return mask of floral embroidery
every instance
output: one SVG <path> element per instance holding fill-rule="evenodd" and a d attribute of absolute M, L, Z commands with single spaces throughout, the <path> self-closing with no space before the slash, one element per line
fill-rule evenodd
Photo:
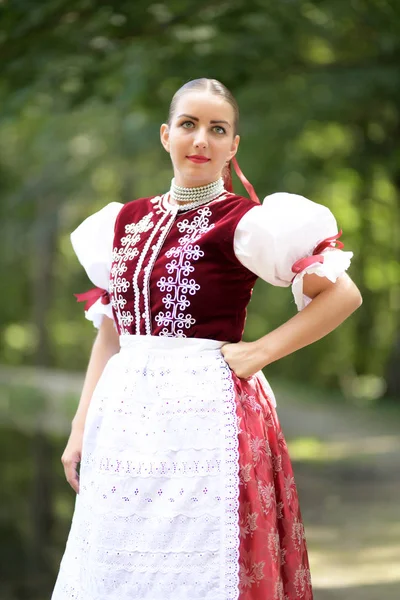
<path fill-rule="evenodd" d="M 276 507 L 277 515 L 277 519 L 283 519 L 283 514 L 284 504 L 283 502 L 279 502 Z"/>
<path fill-rule="evenodd" d="M 255 437 L 249 440 L 249 445 L 252 451 L 253 457 L 253 463 L 257 463 L 271 456 L 271 452 L 268 441 L 262 438 Z"/>
<path fill-rule="evenodd" d="M 162 301 L 166 310 L 158 313 L 155 318 L 157 325 L 163 327 L 159 335 L 172 337 L 186 337 L 184 330 L 194 325 L 196 321 L 192 315 L 186 311 L 191 303 L 188 296 L 194 296 L 201 287 L 192 276 L 195 270 L 194 263 L 205 255 L 197 242 L 203 234 L 214 228 L 214 224 L 209 225 L 209 217 L 213 214 L 208 206 L 196 211 L 195 215 L 191 220 L 187 218 L 177 223 L 177 227 L 180 233 L 184 234 L 178 241 L 178 246 L 170 249 L 166 254 L 166 258 L 173 259 L 165 266 L 169 276 L 162 278 L 156 283 L 161 292 L 167 292 Z"/>
<path fill-rule="evenodd" d="M 292 533 L 291 538 L 296 549 L 296 550 L 300 550 L 302 545 L 304 542 L 305 538 L 304 525 L 299 520 L 295 520 L 293 523 L 292 528 Z"/>
<path fill-rule="evenodd" d="M 244 465 L 240 466 L 239 473 L 240 480 L 242 484 L 245 484 L 249 482 L 251 478 L 250 473 L 251 468 L 251 464 L 246 464 L 248 465 Z"/>
<path fill-rule="evenodd" d="M 277 562 L 280 554 L 280 543 L 279 536 L 278 532 L 275 530 L 268 534 L 268 548 L 271 554 L 272 558 L 274 562 Z"/>
<path fill-rule="evenodd" d="M 294 477 L 290 475 L 288 475 L 285 479 L 285 485 L 286 497 L 288 501 L 291 501 L 296 495 L 296 488 L 295 484 Z"/>
<path fill-rule="evenodd" d="M 240 537 L 246 538 L 248 535 L 252 536 L 254 531 L 258 528 L 257 523 L 258 513 L 251 513 L 250 510 L 251 510 L 250 503 L 245 503 L 241 506 L 239 523 L 240 533 Z"/>
<path fill-rule="evenodd" d="M 289 600 L 289 596 L 284 594 L 283 582 L 280 580 L 276 582 L 275 591 L 274 600 Z"/>
<path fill-rule="evenodd" d="M 278 456 L 272 456 L 272 462 L 274 471 L 277 472 L 282 471 L 282 456 L 280 455 L 276 455 Z"/>
<path fill-rule="evenodd" d="M 244 410 L 248 410 L 248 409 L 256 412 L 260 412 L 261 411 L 261 407 L 259 403 L 256 400 L 254 395 L 250 395 L 247 393 L 243 391 L 240 395 L 239 399 Z"/>
<path fill-rule="evenodd" d="M 310 590 L 311 584 L 311 578 L 310 571 L 307 567 L 300 566 L 295 575 L 295 579 L 294 583 L 297 594 L 299 598 L 304 598 L 306 593 Z"/>
<path fill-rule="evenodd" d="M 236 384 L 237 418 L 240 423 L 239 438 L 239 472 L 240 476 L 239 513 L 240 540 L 239 579 L 239 600 L 309 600 L 313 598 L 305 538 L 291 464 L 286 445 L 274 407 L 259 379 L 255 376 L 250 380 L 240 380 L 234 376 Z"/>
<path fill-rule="evenodd" d="M 263 570 L 265 565 L 265 561 L 261 561 L 257 563 L 252 561 L 251 554 L 244 553 L 241 557 L 241 563 L 239 567 L 239 588 L 249 588 L 258 583 L 264 578 Z"/>
<path fill-rule="evenodd" d="M 263 484 L 261 481 L 258 481 L 258 489 L 264 513 L 268 514 L 274 506 L 276 502 L 275 489 L 273 483 L 267 483 Z"/>

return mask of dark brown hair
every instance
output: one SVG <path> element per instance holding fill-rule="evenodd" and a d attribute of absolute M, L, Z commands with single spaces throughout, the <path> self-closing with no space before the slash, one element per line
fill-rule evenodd
<path fill-rule="evenodd" d="M 219 81 L 215 79 L 199 78 L 186 83 L 180 88 L 177 91 L 172 98 L 169 110 L 168 123 L 170 125 L 175 111 L 177 102 L 182 95 L 188 92 L 195 91 L 206 91 L 223 98 L 232 106 L 234 113 L 234 120 L 233 127 L 234 135 L 237 134 L 239 123 L 239 107 L 237 102 L 230 90 Z M 232 191 L 232 183 L 230 162 L 224 167 L 223 176 L 225 187 L 228 191 Z"/>

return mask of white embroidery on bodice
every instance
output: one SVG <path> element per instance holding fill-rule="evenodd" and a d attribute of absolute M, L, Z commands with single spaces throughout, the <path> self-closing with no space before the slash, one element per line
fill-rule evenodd
<path fill-rule="evenodd" d="M 151 274 L 162 247 L 177 217 L 177 210 L 163 210 L 161 197 L 152 200 L 155 209 L 143 217 L 138 222 L 125 225 L 125 234 L 120 240 L 120 247 L 113 250 L 113 264 L 111 270 L 110 286 L 111 302 L 117 318 L 121 335 L 152 335 L 151 304 L 149 294 Z M 194 211 L 176 225 L 181 236 L 178 240 L 178 245 L 171 248 L 165 253 L 166 259 L 172 259 L 165 266 L 168 276 L 161 277 L 156 283 L 162 295 L 162 300 L 165 310 L 159 311 L 155 318 L 156 325 L 163 328 L 158 335 L 173 337 L 186 337 L 184 330 L 193 326 L 197 321 L 188 310 L 191 304 L 190 298 L 201 289 L 193 275 L 196 261 L 204 257 L 204 253 L 197 241 L 206 233 L 216 226 L 209 221 L 212 213 L 208 205 Z M 127 261 L 137 260 L 131 281 L 125 276 L 128 270 Z M 143 235 L 151 230 L 141 251 L 137 247 Z"/>
<path fill-rule="evenodd" d="M 152 221 L 153 211 L 146 215 L 137 223 L 132 223 L 125 226 L 125 236 L 121 238 L 121 248 L 113 248 L 113 264 L 111 271 L 110 285 L 109 289 L 111 296 L 111 303 L 117 315 L 121 334 L 129 334 L 129 327 L 134 322 L 134 317 L 131 311 L 125 309 L 127 302 L 126 298 L 121 294 L 126 294 L 132 283 L 124 276 L 127 270 L 126 262 L 132 260 L 138 256 L 139 252 L 136 246 L 141 239 L 141 235 L 154 227 L 154 223 Z"/>
<path fill-rule="evenodd" d="M 187 218 L 177 223 L 178 232 L 185 234 L 178 241 L 178 246 L 171 248 L 166 254 L 166 258 L 173 258 L 166 266 L 169 277 L 163 277 L 156 283 L 161 292 L 167 292 L 162 301 L 166 310 L 158 313 L 155 318 L 157 325 L 163 328 L 159 335 L 172 337 L 186 337 L 183 330 L 189 328 L 196 323 L 195 319 L 187 310 L 191 303 L 188 296 L 194 296 L 201 287 L 191 275 L 195 270 L 193 263 L 203 257 L 204 253 L 196 242 L 207 232 L 216 226 L 209 224 L 209 217 L 213 214 L 208 206 L 197 210 L 192 219 Z"/>
<path fill-rule="evenodd" d="M 143 316 L 145 320 L 145 331 L 146 335 L 151 335 L 151 309 L 149 293 L 149 281 L 154 265 L 163 243 L 171 228 L 175 219 L 175 212 L 169 213 L 167 212 L 162 215 L 148 239 L 141 255 L 138 260 L 133 279 L 135 322 L 135 330 L 136 335 L 141 335 L 140 322 L 140 306 L 144 308 Z M 148 263 L 144 270 L 144 274 L 142 286 L 139 285 L 139 276 L 142 270 L 146 256 L 151 247 L 152 252 Z M 154 243 L 157 235 L 160 232 L 157 243 Z"/>

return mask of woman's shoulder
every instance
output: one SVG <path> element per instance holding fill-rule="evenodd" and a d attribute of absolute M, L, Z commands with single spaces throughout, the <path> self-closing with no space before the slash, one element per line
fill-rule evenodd
<path fill-rule="evenodd" d="M 233 193 L 227 192 L 226 196 L 222 198 L 224 201 L 233 206 L 239 205 L 242 206 L 250 206 L 248 207 L 258 206 L 258 204 L 253 200 L 248 198 L 248 197 Z"/>
<path fill-rule="evenodd" d="M 228 193 L 212 203 L 215 209 L 220 210 L 222 216 L 223 215 L 233 217 L 239 215 L 243 215 L 250 210 L 255 207 L 260 205 L 252 200 L 246 197 L 236 194 L 232 193 Z"/>

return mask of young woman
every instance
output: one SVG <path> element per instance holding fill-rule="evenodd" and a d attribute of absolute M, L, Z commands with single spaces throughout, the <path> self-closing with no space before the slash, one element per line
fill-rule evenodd
<path fill-rule="evenodd" d="M 261 206 L 246 179 L 251 200 L 231 193 L 230 167 L 239 146 L 237 104 L 228 90 L 216 80 L 199 79 L 186 84 L 173 96 L 168 123 L 161 126 L 161 141 L 172 160 L 174 178 L 167 194 L 122 204 L 112 203 L 87 219 L 72 235 L 72 242 L 79 259 L 96 288 L 78 298 L 87 300 L 86 315 L 100 329 L 93 348 L 80 403 L 62 460 L 67 479 L 78 495 L 71 530 L 52 600 L 311 600 L 312 590 L 304 532 L 290 460 L 275 410 L 275 399 L 260 369 L 324 336 L 345 320 L 361 304 L 360 293 L 345 272 L 353 254 L 341 250 L 335 219 L 327 208 L 297 195 L 278 193 L 266 197 Z M 257 276 L 277 286 L 291 286 L 300 312 L 283 325 L 253 343 L 241 342 L 247 307 Z M 75 468 L 80 461 L 80 479 Z"/>

